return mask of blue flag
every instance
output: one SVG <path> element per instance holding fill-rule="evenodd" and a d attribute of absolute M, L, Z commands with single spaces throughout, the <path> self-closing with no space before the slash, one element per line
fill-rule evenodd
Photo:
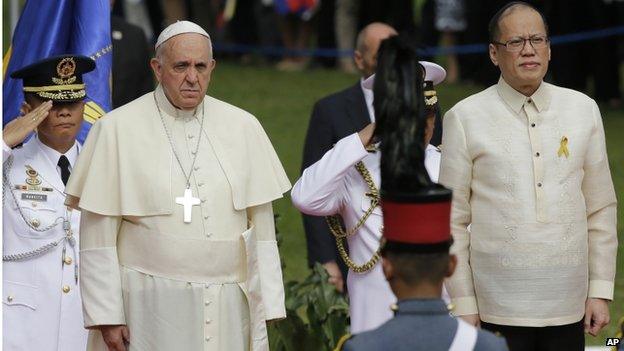
<path fill-rule="evenodd" d="M 112 49 L 110 26 L 110 0 L 27 0 L 13 35 L 12 44 L 4 59 L 3 106 L 3 126 L 18 115 L 21 103 L 24 99 L 22 89 L 22 81 L 8 77 L 12 72 L 30 64 L 48 57 L 63 54 L 72 54 L 88 56 L 96 61 L 96 70 L 83 75 L 87 94 L 83 124 L 77 138 L 80 142 L 84 142 L 91 125 L 107 111 L 111 110 L 111 96 L 110 87 L 111 83 Z"/>

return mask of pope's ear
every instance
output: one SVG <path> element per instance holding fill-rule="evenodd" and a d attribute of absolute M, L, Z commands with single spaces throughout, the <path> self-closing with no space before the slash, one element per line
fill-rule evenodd
<path fill-rule="evenodd" d="M 150 65 L 156 77 L 156 78 L 159 82 L 161 81 L 162 67 L 160 60 L 157 58 L 152 58 L 150 61 Z"/>

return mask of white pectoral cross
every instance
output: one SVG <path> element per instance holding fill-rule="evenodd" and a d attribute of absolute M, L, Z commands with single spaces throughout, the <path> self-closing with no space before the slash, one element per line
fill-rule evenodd
<path fill-rule="evenodd" d="M 191 223 L 192 213 L 192 206 L 200 204 L 200 198 L 193 197 L 191 188 L 186 188 L 183 197 L 176 197 L 176 203 L 184 206 L 184 223 Z"/>

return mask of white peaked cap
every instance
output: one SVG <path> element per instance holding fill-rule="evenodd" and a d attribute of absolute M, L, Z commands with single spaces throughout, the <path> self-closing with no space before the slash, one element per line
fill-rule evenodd
<path fill-rule="evenodd" d="M 435 86 L 440 83 L 446 78 L 446 72 L 443 67 L 437 64 L 431 62 L 425 61 L 418 61 L 424 67 L 425 71 L 425 81 L 432 81 Z M 364 80 L 362 84 L 365 89 L 372 90 L 373 88 L 375 78 L 375 74 L 374 74 Z"/>
<path fill-rule="evenodd" d="M 178 21 L 166 27 L 160 34 L 154 47 L 157 48 L 166 41 L 175 36 L 186 33 L 196 33 L 202 35 L 206 37 L 210 40 L 209 34 L 200 26 L 195 23 L 188 21 Z"/>

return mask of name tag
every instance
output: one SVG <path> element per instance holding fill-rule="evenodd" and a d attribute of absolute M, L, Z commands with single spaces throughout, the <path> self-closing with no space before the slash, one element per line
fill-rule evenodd
<path fill-rule="evenodd" d="M 47 195 L 43 194 L 36 194 L 28 193 L 24 193 L 20 195 L 22 200 L 35 201 L 46 202 L 47 200 Z"/>

